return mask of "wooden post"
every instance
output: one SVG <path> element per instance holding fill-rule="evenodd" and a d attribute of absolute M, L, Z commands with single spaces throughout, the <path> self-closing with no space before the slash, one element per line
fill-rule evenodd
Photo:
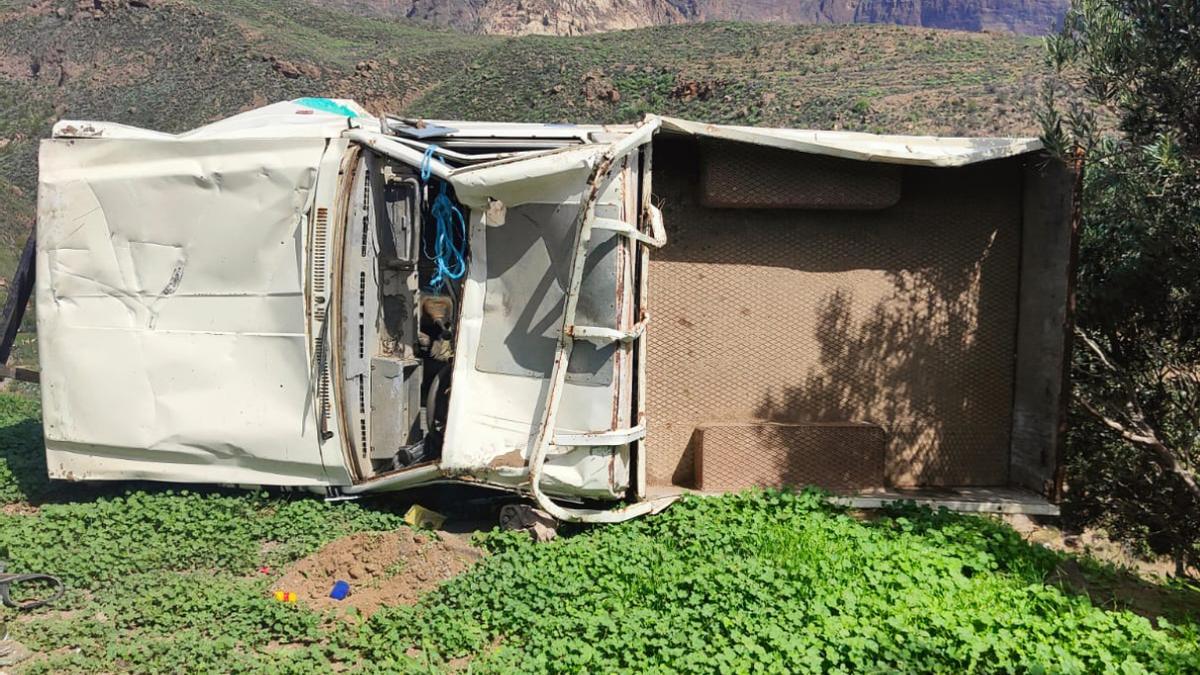
<path fill-rule="evenodd" d="M 0 365 L 8 363 L 16 336 L 21 324 L 34 286 L 35 274 L 36 230 L 30 233 L 23 250 L 16 270 L 9 286 L 9 291 L 0 320 Z"/>

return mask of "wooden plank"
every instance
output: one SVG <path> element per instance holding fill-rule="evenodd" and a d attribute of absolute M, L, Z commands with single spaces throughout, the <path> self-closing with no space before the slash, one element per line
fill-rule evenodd
<path fill-rule="evenodd" d="M 0 364 L 7 364 L 10 357 L 13 345 L 23 319 L 35 281 L 36 230 L 30 232 L 23 250 L 15 273 L 9 287 L 9 293 L 0 318 Z"/>
<path fill-rule="evenodd" d="M 0 380 L 9 379 L 38 384 L 40 381 L 40 372 L 35 370 L 25 368 L 0 365 Z"/>

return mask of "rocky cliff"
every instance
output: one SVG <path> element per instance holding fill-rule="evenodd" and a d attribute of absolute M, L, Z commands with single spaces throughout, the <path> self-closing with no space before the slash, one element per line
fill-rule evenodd
<path fill-rule="evenodd" d="M 1060 24 L 1070 0 L 310 0 L 316 4 L 330 5 L 363 13 L 409 18 L 475 33 L 510 35 L 539 34 L 572 35 L 676 23 L 721 20 L 798 24 L 821 23 L 881 23 L 961 30 L 1045 34 Z"/>
<path fill-rule="evenodd" d="M 667 0 L 515 0 L 501 1 L 470 2 L 476 7 L 477 31 L 492 34 L 515 35 L 533 34 L 574 35 L 676 23 L 686 20 L 686 16 Z M 436 19 L 446 0 L 414 0 L 409 16 Z"/>
<path fill-rule="evenodd" d="M 1070 0 L 669 0 L 689 20 L 735 20 L 797 24 L 810 23 L 878 23 L 973 31 L 990 31 L 1029 34 L 1044 34 L 1060 26 Z"/>

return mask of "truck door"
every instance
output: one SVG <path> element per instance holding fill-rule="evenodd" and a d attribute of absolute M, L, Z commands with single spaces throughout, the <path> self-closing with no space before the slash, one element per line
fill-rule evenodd
<path fill-rule="evenodd" d="M 454 171 L 450 178 L 459 200 L 469 207 L 470 268 L 462 294 L 442 466 L 445 472 L 495 484 L 542 491 L 573 500 L 638 498 L 645 493 L 638 453 L 644 433 L 639 387 L 647 312 L 642 298 L 648 245 L 662 244 L 661 227 L 649 202 L 650 138 L 657 126 L 648 124 L 611 142 L 566 149 L 517 161 Z"/>

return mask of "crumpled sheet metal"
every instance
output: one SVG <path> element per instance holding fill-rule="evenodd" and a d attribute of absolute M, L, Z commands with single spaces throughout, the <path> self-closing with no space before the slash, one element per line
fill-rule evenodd
<path fill-rule="evenodd" d="M 487 228 L 507 225 L 487 225 L 480 210 L 472 209 L 469 225 L 473 260 L 464 286 L 453 379 L 457 391 L 470 393 L 451 397 L 442 465 L 450 474 L 467 475 L 499 485 L 516 486 L 527 480 L 525 465 L 544 403 L 545 378 L 482 371 L 477 365 L 485 311 L 490 311 L 485 302 L 489 274 L 486 241 Z M 546 460 L 544 488 L 553 494 L 608 498 L 619 497 L 629 479 L 628 446 L 612 450 L 608 448 L 560 448 Z M 613 424 L 613 394 L 611 386 L 593 386 L 567 381 L 557 423 L 558 431 L 583 433 L 607 429 Z M 567 170 L 548 179 L 553 182 L 566 178 L 556 198 L 576 209 L 590 173 Z M 624 199 L 621 181 L 609 181 L 601 203 L 618 207 Z M 496 194 L 511 200 L 515 193 L 506 191 L 502 181 Z M 510 227 L 532 227 L 529 222 L 513 222 Z"/>
<path fill-rule="evenodd" d="M 587 180 L 607 145 L 585 145 L 564 149 L 521 160 L 504 160 L 477 166 L 458 169 L 450 172 L 450 181 L 454 187 L 456 197 L 463 203 L 474 208 L 486 209 L 491 200 L 499 200 L 508 208 L 528 203 L 555 203 L 567 201 L 578 202 Z"/>
<path fill-rule="evenodd" d="M 118 139 L 168 140 L 176 137 L 170 134 L 164 133 L 112 122 L 64 120 L 56 123 L 52 129 L 52 138 L 95 138 Z"/>
<path fill-rule="evenodd" d="M 1042 143 L 1037 138 L 977 138 L 883 135 L 855 132 L 751 127 L 703 123 L 663 116 L 661 132 L 716 138 L 859 160 L 922 166 L 954 167 L 1042 150 Z M 357 112 L 359 117 L 351 118 L 304 105 L 296 101 L 269 104 L 175 136 L 109 122 L 87 121 L 62 121 L 54 126 L 54 137 L 161 138 L 181 139 L 335 137 L 349 129 L 378 130 L 381 123 L 352 100 L 328 99 L 331 104 Z M 593 133 L 610 134 L 634 131 L 634 126 L 565 125 L 475 122 L 441 119 L 431 122 L 457 130 L 450 135 L 523 139 L 555 138 L 583 140 Z M 477 192 L 490 185 L 495 187 L 494 177 L 506 180 L 517 179 L 522 168 L 506 175 L 501 163 L 457 170 L 456 188 L 462 190 L 473 206 L 479 205 Z M 563 149 L 564 155 L 548 154 L 550 163 L 592 159 L 605 144 L 584 144 Z M 562 169 L 533 168 L 526 159 L 516 163 L 530 166 L 534 174 L 556 173 Z"/>
<path fill-rule="evenodd" d="M 37 308 L 45 436 L 50 476 L 69 479 L 150 478 L 248 484 L 312 485 L 325 483 L 311 407 L 304 299 L 305 215 L 326 141 L 316 138 L 201 141 L 49 140 L 42 145 L 37 262 Z"/>
<path fill-rule="evenodd" d="M 378 120 L 372 118 L 355 102 L 343 99 L 327 99 L 330 103 L 358 112 L 360 116 L 350 123 L 345 116 L 313 108 L 294 101 L 279 102 L 244 112 L 180 134 L 169 134 L 111 122 L 62 120 L 53 126 L 52 138 L 167 139 L 196 141 L 224 139 L 311 138 L 336 138 L 351 125 L 378 128 Z"/>
<path fill-rule="evenodd" d="M 857 160 L 918 166 L 953 167 L 1024 154 L 1042 149 L 1041 140 L 1034 138 L 954 138 L 884 135 L 853 132 L 750 127 L 708 124 L 663 116 L 662 132 L 714 138 Z"/>

